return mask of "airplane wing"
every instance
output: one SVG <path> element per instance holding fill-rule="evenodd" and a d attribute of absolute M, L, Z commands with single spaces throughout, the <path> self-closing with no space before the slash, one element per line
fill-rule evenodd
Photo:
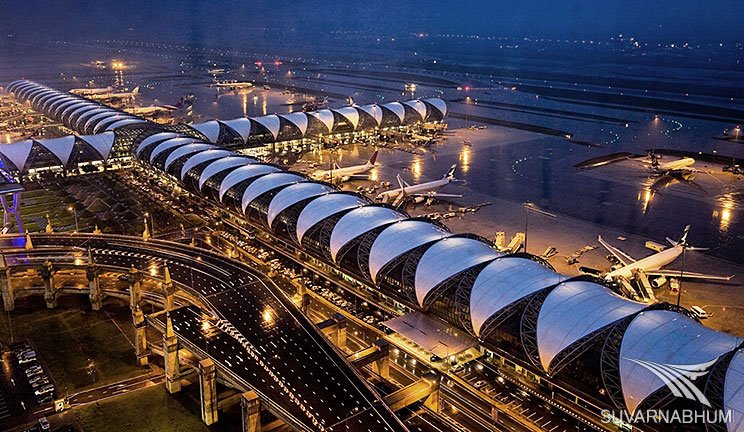
<path fill-rule="evenodd" d="M 652 271 L 646 271 L 645 273 L 650 276 L 659 276 L 680 278 L 689 279 L 707 280 L 720 281 L 730 281 L 735 275 L 723 276 L 711 275 L 693 272 L 677 270 L 654 270 Z"/>
<path fill-rule="evenodd" d="M 598 242 L 604 247 L 616 258 L 625 266 L 626 266 L 637 261 L 633 258 L 626 253 L 619 249 L 611 245 L 604 240 L 599 235 Z"/>
<path fill-rule="evenodd" d="M 427 197 L 448 198 L 460 198 L 463 196 L 460 194 L 449 194 L 433 192 L 426 192 L 424 193 L 409 193 L 408 196 L 417 197 Z"/>

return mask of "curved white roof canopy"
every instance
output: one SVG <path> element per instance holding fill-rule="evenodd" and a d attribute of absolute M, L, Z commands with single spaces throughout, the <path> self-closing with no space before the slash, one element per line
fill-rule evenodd
<path fill-rule="evenodd" d="M 324 124 L 327 128 L 329 133 L 333 130 L 334 120 L 333 113 L 327 109 L 309 112 L 307 113 L 311 115 Z"/>
<path fill-rule="evenodd" d="M 106 127 L 105 131 L 112 131 L 116 130 L 116 129 L 127 125 L 141 123 L 145 123 L 146 121 L 142 119 L 137 118 L 134 118 L 130 119 L 126 119 L 118 121 Z"/>
<path fill-rule="evenodd" d="M 376 104 L 370 104 L 357 107 L 362 110 L 374 118 L 378 126 L 381 124 L 382 118 L 382 109 Z"/>
<path fill-rule="evenodd" d="M 98 134 L 78 136 L 80 139 L 87 143 L 99 153 L 104 161 L 108 159 L 114 143 L 115 135 L 113 132 L 106 132 Z"/>
<path fill-rule="evenodd" d="M 307 128 L 308 122 L 307 115 L 303 112 L 292 112 L 292 113 L 281 116 L 294 125 L 298 128 L 303 136 L 305 135 Z"/>
<path fill-rule="evenodd" d="M 470 313 L 474 332 L 478 337 L 484 323 L 490 318 L 515 302 L 546 287 L 554 285 L 567 278 L 567 276 L 557 273 L 530 259 L 514 257 L 503 257 L 489 263 L 479 274 L 473 285 L 470 296 Z"/>
<path fill-rule="evenodd" d="M 427 109 L 425 104 L 419 100 L 409 100 L 402 103 L 414 109 L 421 116 L 422 120 L 426 120 Z"/>
<path fill-rule="evenodd" d="M 641 313 L 635 317 L 624 334 L 620 350 L 620 378 L 622 391 L 627 409 L 632 413 L 649 396 L 666 384 L 650 370 L 635 361 L 642 361 L 665 365 L 698 365 L 714 361 L 723 354 L 734 350 L 743 340 L 728 334 L 712 330 L 680 314 L 664 310 L 654 310 Z"/>
<path fill-rule="evenodd" d="M 25 99 L 30 102 L 34 97 L 35 96 L 51 89 L 41 86 L 38 87 L 33 87 L 28 90 L 24 93 L 24 99 Z"/>
<path fill-rule="evenodd" d="M 113 109 L 106 107 L 99 107 L 88 111 L 82 114 L 76 121 L 76 126 L 79 128 L 86 125 L 88 120 L 94 116 L 99 114 L 108 112 L 111 113 L 116 113 L 117 111 Z"/>
<path fill-rule="evenodd" d="M 445 101 L 439 98 L 431 98 L 429 99 L 424 99 L 424 102 L 426 102 L 430 104 L 436 108 L 438 110 L 439 110 L 443 117 L 447 115 L 447 105 Z"/>
<path fill-rule="evenodd" d="M 199 182 L 199 187 L 200 191 L 206 181 L 213 176 L 218 174 L 228 169 L 257 162 L 255 159 L 245 156 L 234 156 L 230 156 L 221 158 L 213 162 L 206 167 L 205 168 L 200 175 Z M 183 177 L 186 174 L 182 174 Z"/>
<path fill-rule="evenodd" d="M 182 167 L 180 174 L 180 178 L 183 180 L 188 172 L 190 170 L 198 165 L 206 162 L 215 160 L 233 155 L 234 153 L 224 150 L 212 145 L 206 144 L 210 147 L 205 151 L 202 151 L 188 158 Z"/>
<path fill-rule="evenodd" d="M 461 237 L 449 237 L 436 242 L 424 252 L 417 266 L 415 276 L 415 291 L 419 305 L 423 306 L 427 295 L 438 285 L 453 276 L 478 264 L 492 260 L 503 255 L 482 241 Z"/>
<path fill-rule="evenodd" d="M 135 118 L 133 116 L 126 114 L 118 114 L 120 115 L 115 115 L 107 117 L 98 122 L 94 128 L 93 133 L 97 133 L 105 131 L 107 126 L 114 123 L 118 122 L 122 120 Z"/>
<path fill-rule="evenodd" d="M 119 116 L 122 114 L 114 109 L 110 110 L 103 111 L 89 118 L 84 127 L 87 132 L 92 126 L 97 126 L 98 122 L 102 121 L 104 119 L 111 117 Z"/>
<path fill-rule="evenodd" d="M 61 111 L 60 117 L 63 121 L 67 120 L 72 113 L 81 108 L 87 108 L 91 109 L 100 106 L 92 102 L 84 101 L 78 101 L 77 103 L 69 105 Z"/>
<path fill-rule="evenodd" d="M 404 118 L 405 114 L 405 110 L 402 104 L 398 102 L 391 102 L 386 104 L 382 106 L 393 112 L 399 119 L 402 122 Z"/>
<path fill-rule="evenodd" d="M 301 242 L 307 231 L 314 226 L 327 218 L 346 210 L 359 207 L 370 202 L 360 196 L 343 193 L 330 193 L 319 197 L 308 203 L 301 212 L 298 218 L 296 226 L 296 234 L 298 242 Z"/>
<path fill-rule="evenodd" d="M 152 163 L 158 155 L 167 150 L 176 147 L 195 143 L 199 142 L 192 138 L 188 137 L 177 137 L 160 142 L 153 150 L 150 155 L 149 162 Z"/>
<path fill-rule="evenodd" d="M 18 171 L 22 172 L 24 169 L 33 144 L 33 140 L 25 140 L 23 141 L 0 145 L 0 153 L 8 159 L 15 167 Z"/>
<path fill-rule="evenodd" d="M 236 169 L 226 176 L 223 180 L 220 186 L 219 195 L 220 201 L 222 201 L 224 194 L 234 186 L 243 181 L 266 174 L 283 171 L 279 168 L 271 165 L 263 164 L 251 164 Z"/>
<path fill-rule="evenodd" d="M 723 398 L 723 407 L 725 412 L 731 412 L 731 418 L 727 425 L 727 429 L 731 432 L 744 430 L 744 349 L 739 349 L 734 355 L 731 360 L 725 376 Z"/>
<path fill-rule="evenodd" d="M 161 132 L 149 136 L 143 140 L 137 148 L 135 153 L 138 157 L 142 151 L 147 147 L 160 141 L 166 140 L 182 136 L 176 133 L 166 132 Z"/>
<path fill-rule="evenodd" d="M 52 116 L 59 119 L 61 114 L 70 107 L 78 105 L 82 103 L 79 99 L 75 98 L 71 98 L 56 106 Z"/>
<path fill-rule="evenodd" d="M 353 210 L 345 214 L 335 225 L 331 234 L 330 243 L 331 258 L 335 261 L 338 253 L 344 246 L 354 239 L 378 227 L 407 218 L 404 214 L 386 207 L 376 206 L 369 205 Z"/>
<path fill-rule="evenodd" d="M 59 138 L 39 140 L 36 140 L 39 144 L 54 154 L 63 166 L 67 166 L 70 157 L 75 144 L 75 136 L 70 135 Z"/>
<path fill-rule="evenodd" d="M 215 120 L 205 122 L 196 124 L 189 125 L 194 129 L 201 133 L 211 142 L 216 142 L 219 136 L 220 128 L 220 123 Z"/>
<path fill-rule="evenodd" d="M 359 121 L 359 112 L 353 107 L 348 106 L 343 108 L 334 109 L 335 112 L 343 117 L 351 124 L 353 129 L 357 128 Z"/>
<path fill-rule="evenodd" d="M 267 216 L 267 220 L 270 228 L 272 228 L 273 221 L 280 213 L 295 204 L 306 199 L 326 194 L 334 190 L 332 187 L 323 184 L 311 182 L 302 182 L 287 187 L 278 192 L 269 205 Z"/>
<path fill-rule="evenodd" d="M 371 247 L 369 255 L 369 269 L 372 280 L 376 282 L 377 273 L 390 262 L 401 255 L 427 243 L 445 238 L 452 235 L 441 227 L 425 221 L 413 220 L 403 220 L 387 227 L 376 238 Z"/>
<path fill-rule="evenodd" d="M 200 141 L 196 141 L 182 146 L 176 149 L 169 154 L 164 162 L 163 169 L 167 172 L 172 164 L 178 159 L 183 157 L 190 156 L 184 164 L 184 169 L 191 159 L 192 160 L 199 157 L 203 153 L 210 149 L 216 148 L 215 145 L 205 143 Z M 182 170 L 181 174 L 179 178 L 183 180 L 183 175 L 186 172 Z M 223 150 L 224 152 L 229 153 L 229 152 Z"/>
<path fill-rule="evenodd" d="M 236 119 L 224 121 L 219 121 L 240 135 L 244 142 L 246 142 L 250 133 L 251 129 L 251 123 L 250 119 L 246 118 L 236 118 Z"/>
<path fill-rule="evenodd" d="M 252 182 L 246 189 L 243 194 L 241 207 L 244 214 L 250 203 L 263 194 L 277 188 L 296 183 L 297 183 L 306 179 L 302 176 L 286 172 L 278 172 L 265 175 Z"/>
<path fill-rule="evenodd" d="M 278 116 L 274 114 L 270 115 L 253 118 L 255 121 L 262 125 L 269 130 L 275 140 L 277 138 L 280 128 L 280 120 Z"/>
<path fill-rule="evenodd" d="M 78 99 L 68 96 L 68 97 L 58 100 L 50 104 L 48 113 L 51 117 L 55 117 L 60 109 L 64 109 L 68 105 L 78 102 Z"/>
<path fill-rule="evenodd" d="M 541 307 L 537 322 L 537 343 L 540 360 L 545 371 L 549 371 L 550 364 L 557 355 L 576 341 L 605 326 L 639 311 L 647 305 L 631 301 L 616 294 L 602 285 L 586 281 L 567 281 L 557 286 L 546 298 Z"/>
<path fill-rule="evenodd" d="M 60 103 L 68 98 L 68 95 L 62 94 L 57 94 L 53 96 L 46 98 L 40 102 L 40 111 L 46 112 L 50 107 L 57 103 Z"/>
<path fill-rule="evenodd" d="M 101 106 L 97 104 L 86 104 L 86 105 L 76 109 L 69 114 L 68 121 L 76 123 L 79 118 L 79 116 L 85 113 L 90 111 L 94 111 L 101 108 Z"/>
<path fill-rule="evenodd" d="M 36 94 L 29 99 L 29 100 L 32 105 L 36 105 L 37 104 L 39 100 L 56 95 L 60 94 L 59 93 L 53 90 L 51 90 L 45 89 Z"/>

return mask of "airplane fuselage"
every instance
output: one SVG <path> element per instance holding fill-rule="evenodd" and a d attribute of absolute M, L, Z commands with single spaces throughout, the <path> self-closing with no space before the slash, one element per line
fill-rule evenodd
<path fill-rule="evenodd" d="M 683 247 L 679 244 L 674 246 L 612 271 L 606 274 L 605 278 L 609 280 L 620 277 L 628 279 L 632 278 L 634 271 L 638 270 L 649 271 L 659 270 L 674 261 L 683 253 Z"/>
<path fill-rule="evenodd" d="M 312 177 L 316 179 L 322 180 L 341 179 L 368 172 L 376 165 L 368 163 L 366 164 L 340 168 L 331 170 L 318 171 L 312 174 Z"/>
<path fill-rule="evenodd" d="M 425 194 L 426 193 L 435 191 L 448 184 L 454 179 L 451 178 L 445 178 L 436 180 L 415 185 L 407 186 L 401 189 L 397 189 L 383 192 L 378 195 L 378 199 L 386 200 L 387 199 L 395 199 L 402 193 L 405 195 Z"/>
<path fill-rule="evenodd" d="M 658 164 L 654 169 L 663 173 L 684 170 L 691 168 L 695 163 L 695 159 L 687 157 L 681 159 L 663 163 Z"/>

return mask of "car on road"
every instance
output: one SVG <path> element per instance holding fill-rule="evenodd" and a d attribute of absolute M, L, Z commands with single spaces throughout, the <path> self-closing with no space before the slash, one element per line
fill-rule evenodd
<path fill-rule="evenodd" d="M 476 389 L 480 389 L 486 385 L 487 383 L 486 381 L 482 380 L 478 380 L 473 384 Z"/>

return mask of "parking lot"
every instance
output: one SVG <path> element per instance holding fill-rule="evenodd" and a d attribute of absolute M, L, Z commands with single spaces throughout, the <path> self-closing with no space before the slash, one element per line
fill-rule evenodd
<path fill-rule="evenodd" d="M 0 428 L 5 429 L 32 421 L 36 421 L 36 413 L 51 406 L 56 395 L 56 387 L 52 378 L 35 348 L 27 341 L 21 341 L 6 348 L 2 353 L 3 366 L 2 371 L 2 384 L 0 388 Z M 38 430 L 49 430 L 48 423 L 44 429 L 39 422 Z"/>

